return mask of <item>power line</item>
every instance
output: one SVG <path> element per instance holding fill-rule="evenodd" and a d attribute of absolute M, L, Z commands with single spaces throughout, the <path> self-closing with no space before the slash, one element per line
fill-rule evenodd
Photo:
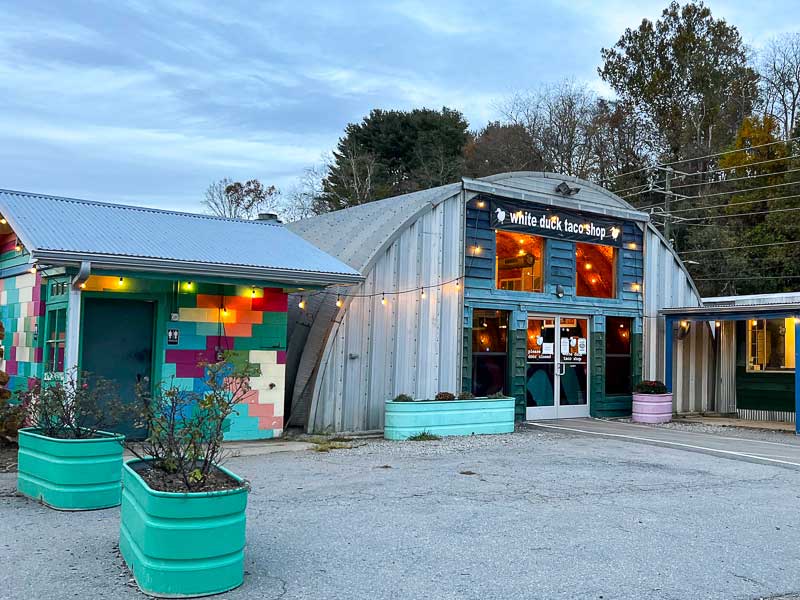
<path fill-rule="evenodd" d="M 739 206 L 790 199 L 800 198 L 800 194 L 792 195 L 771 198 L 767 198 L 756 200 L 741 202 L 714 205 L 681 209 L 670 211 L 670 214 L 682 213 L 686 212 L 704 210 L 709 210 L 717 208 L 729 208 Z"/>
<path fill-rule="evenodd" d="M 720 281 L 743 280 L 779 280 L 800 279 L 800 275 L 789 275 L 787 276 L 738 276 L 726 277 L 704 278 L 691 278 L 695 281 Z"/>
<path fill-rule="evenodd" d="M 794 207 L 792 208 L 775 209 L 769 210 L 738 213 L 722 215 L 717 215 L 698 217 L 684 218 L 676 224 L 681 224 L 685 222 L 708 220 L 713 220 L 745 216 L 750 216 L 797 211 L 800 210 L 800 207 Z"/>
<path fill-rule="evenodd" d="M 780 144 L 789 144 L 794 142 L 800 140 L 800 137 L 785 140 L 781 140 L 753 146 L 711 154 L 703 156 L 689 158 L 670 162 L 662 163 L 615 175 L 610 177 L 609 180 L 617 179 L 624 176 L 633 174 L 647 170 L 674 165 L 697 160 L 702 160 L 708 158 L 712 158 L 739 152 L 747 152 L 759 148 Z"/>
<path fill-rule="evenodd" d="M 676 185 L 672 186 L 672 190 L 690 187 L 695 187 L 705 185 L 714 185 L 735 182 L 733 181 L 751 180 L 763 177 L 779 176 L 800 171 L 800 167 L 796 169 L 788 169 L 783 171 L 772 173 L 765 173 L 734 178 L 726 179 L 719 179 L 708 181 L 688 184 Z M 642 194 L 650 192 L 652 190 L 640 190 L 620 197 L 627 199 Z M 618 195 L 621 193 L 616 191 L 614 193 Z M 692 176 L 697 175 L 694 172 Z"/>
<path fill-rule="evenodd" d="M 673 198 L 675 201 L 696 200 L 726 195 L 745 194 L 753 192 L 781 187 L 796 185 L 800 185 L 800 182 L 783 182 L 785 183 L 775 184 L 753 188 L 746 190 L 740 190 L 723 192 L 719 192 L 711 194 L 706 194 L 694 196 L 680 196 Z M 654 204 L 636 208 L 638 210 L 643 210 L 654 207 L 661 206 L 662 203 L 658 203 Z"/>
<path fill-rule="evenodd" d="M 777 242 L 761 244 L 745 245 L 724 247 L 720 248 L 702 249 L 683 251 L 679 252 L 679 254 L 689 254 L 710 252 L 730 250 L 735 250 L 749 248 L 768 247 L 772 246 L 787 245 L 800 244 L 800 239 L 795 241 Z"/>

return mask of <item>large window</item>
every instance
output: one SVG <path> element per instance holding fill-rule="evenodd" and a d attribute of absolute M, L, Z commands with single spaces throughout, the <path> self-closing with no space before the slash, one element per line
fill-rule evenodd
<path fill-rule="evenodd" d="M 496 287 L 499 289 L 532 292 L 542 292 L 544 288 L 543 273 L 544 242 L 541 237 L 505 231 L 496 230 Z"/>
<path fill-rule="evenodd" d="M 603 245 L 584 243 L 576 243 L 576 292 L 578 296 L 601 298 L 616 298 L 617 251 L 614 247 Z"/>
<path fill-rule="evenodd" d="M 477 396 L 486 396 L 504 390 L 506 381 L 508 337 L 508 311 L 476 309 L 473 313 L 472 346 L 473 358 L 473 393 Z"/>
<path fill-rule="evenodd" d="M 632 372 L 631 361 L 631 318 L 606 317 L 606 348 L 605 391 L 607 395 L 628 395 L 632 393 L 631 376 Z"/>
<path fill-rule="evenodd" d="M 747 372 L 763 371 L 772 372 L 780 372 L 793 371 L 795 367 L 795 326 L 793 317 L 784 319 L 761 319 L 748 321 L 747 332 Z"/>

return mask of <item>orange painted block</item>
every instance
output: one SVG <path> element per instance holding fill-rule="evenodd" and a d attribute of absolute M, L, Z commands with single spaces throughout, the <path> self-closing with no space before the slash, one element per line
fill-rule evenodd
<path fill-rule="evenodd" d="M 228 324 L 226 323 L 224 327 L 224 332 L 227 337 L 252 337 L 252 325 L 248 323 L 232 323 Z"/>
<path fill-rule="evenodd" d="M 261 324 L 263 321 L 263 313 L 258 311 L 246 310 L 237 310 L 237 323 Z"/>
<path fill-rule="evenodd" d="M 252 301 L 251 297 L 247 296 L 226 296 L 224 299 L 225 306 L 230 309 L 241 310 L 252 310 Z"/>
<path fill-rule="evenodd" d="M 196 299 L 197 308 L 219 308 L 222 304 L 222 296 L 218 295 L 201 294 L 197 294 Z"/>

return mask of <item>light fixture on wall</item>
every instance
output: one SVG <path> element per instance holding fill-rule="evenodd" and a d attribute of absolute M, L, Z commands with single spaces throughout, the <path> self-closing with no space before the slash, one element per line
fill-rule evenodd
<path fill-rule="evenodd" d="M 119 277 L 118 284 L 118 286 L 123 286 L 124 284 L 124 277 Z"/>
<path fill-rule="evenodd" d="M 476 202 L 478 208 L 484 208 L 485 206 L 485 201 L 481 200 L 478 200 L 477 203 Z"/>
<path fill-rule="evenodd" d="M 565 290 L 563 286 L 564 285 L 559 284 L 557 286 L 556 284 L 555 295 L 559 298 L 563 298 L 565 294 Z"/>
<path fill-rule="evenodd" d="M 36 274 L 37 272 L 37 264 L 35 263 L 29 268 L 29 272 L 32 274 Z"/>
<path fill-rule="evenodd" d="M 572 187 L 565 181 L 561 181 L 555 189 L 556 192 L 564 196 L 571 196 L 576 194 L 580 191 L 580 187 Z"/>
<path fill-rule="evenodd" d="M 341 296 L 337 295 L 337 297 L 336 304 L 337 308 L 341 308 L 343 306 L 343 302 L 341 298 Z"/>
<path fill-rule="evenodd" d="M 298 306 L 301 310 L 305 310 L 306 306 L 306 302 L 305 297 L 301 297 L 300 302 L 299 300 Z"/>
<path fill-rule="evenodd" d="M 691 328 L 691 322 L 687 320 L 683 320 L 679 322 L 678 335 L 678 339 L 681 340 L 685 339 L 689 333 Z"/>

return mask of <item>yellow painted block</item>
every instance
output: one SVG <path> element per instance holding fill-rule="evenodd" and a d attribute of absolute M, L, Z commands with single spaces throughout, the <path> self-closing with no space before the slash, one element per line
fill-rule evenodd
<path fill-rule="evenodd" d="M 221 310 L 216 308 L 179 308 L 179 320 L 183 322 L 218 322 L 220 318 Z"/>

